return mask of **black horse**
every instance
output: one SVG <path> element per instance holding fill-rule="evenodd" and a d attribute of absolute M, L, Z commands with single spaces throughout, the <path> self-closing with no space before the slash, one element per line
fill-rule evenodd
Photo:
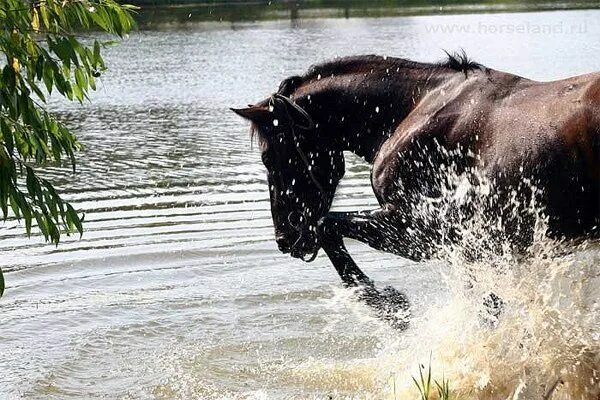
<path fill-rule="evenodd" d="M 412 260 L 420 260 L 434 256 L 440 240 L 458 240 L 452 234 L 442 237 L 440 227 L 449 221 L 433 221 L 411 211 L 426 197 L 439 197 L 442 192 L 443 171 L 451 164 L 458 173 L 475 169 L 492 181 L 497 195 L 496 211 L 507 210 L 508 200 L 525 179 L 534 183 L 548 219 L 548 235 L 562 238 L 599 237 L 600 228 L 600 73 L 596 73 L 545 83 L 490 69 L 469 60 L 464 54 L 450 55 L 445 62 L 433 64 L 371 55 L 342 58 L 312 67 L 306 74 L 285 79 L 275 94 L 251 107 L 231 110 L 252 122 L 252 133 L 257 136 L 268 175 L 272 215 L 278 247 L 283 252 L 311 262 L 322 247 L 345 284 L 362 288 L 363 297 L 386 318 L 398 310 L 408 310 L 408 303 L 403 295 L 388 287 L 380 292 L 354 262 L 344 247 L 343 237 L 355 239 L 377 249 L 394 253 Z M 354 152 L 372 165 L 371 180 L 380 208 L 371 212 L 339 213 L 329 211 L 338 184 L 344 173 L 344 151 Z M 515 243 L 526 244 L 531 221 L 526 218 L 505 219 L 506 226 Z"/>

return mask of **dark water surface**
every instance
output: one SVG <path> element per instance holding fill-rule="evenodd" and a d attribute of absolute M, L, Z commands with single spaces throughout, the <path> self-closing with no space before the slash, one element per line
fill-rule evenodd
<path fill-rule="evenodd" d="M 0 229 L 0 254 L 8 288 L 0 303 L 0 398 L 322 398 L 335 393 L 361 398 L 380 398 L 385 381 L 361 362 L 378 357 L 382 342 L 397 334 L 368 316 L 339 290 L 339 280 L 323 255 L 309 265 L 278 253 L 273 239 L 265 177 L 256 148 L 251 148 L 247 125 L 227 109 L 257 101 L 274 91 L 283 77 L 304 72 L 312 63 L 341 55 L 376 53 L 427 61 L 441 60 L 443 51 L 464 48 L 471 57 L 485 65 L 545 81 L 600 70 L 600 9 L 544 12 L 301 20 L 217 24 L 191 23 L 171 29 L 143 30 L 105 52 L 109 68 L 91 102 L 83 105 L 58 103 L 52 104 L 78 133 L 86 149 L 80 155 L 77 175 L 65 170 L 52 170 L 66 197 L 87 213 L 84 238 L 67 239 L 57 247 L 45 244 L 39 236 L 27 241 L 20 228 L 9 222 Z M 356 245 L 349 246 L 359 262 L 376 279 L 406 291 L 419 312 L 440 297 L 440 281 L 431 263 L 413 263 Z M 369 186 L 369 167 L 350 156 L 347 172 L 334 207 L 338 209 L 366 209 L 376 205 Z"/>
<path fill-rule="evenodd" d="M 196 22 L 211 22 L 230 23 L 286 19 L 295 20 L 318 18 L 369 18 L 426 15 L 434 15 L 501 12 L 513 12 L 586 9 L 599 8 L 600 4 L 593 0 L 420 0 L 318 0 L 274 1 L 247 0 L 229 1 L 166 0 L 135 0 L 131 2 L 141 7 L 136 17 L 141 28 L 150 30 L 178 26 L 183 26 Z"/>

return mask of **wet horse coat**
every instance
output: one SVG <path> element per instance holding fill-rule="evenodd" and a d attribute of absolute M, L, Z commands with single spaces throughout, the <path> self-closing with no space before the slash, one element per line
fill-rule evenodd
<path fill-rule="evenodd" d="M 476 170 L 492 182 L 497 199 L 495 212 L 502 213 L 511 195 L 527 179 L 538 189 L 535 195 L 548 217 L 549 235 L 562 238 L 599 237 L 600 219 L 600 72 L 552 82 L 539 82 L 484 67 L 469 60 L 463 54 L 450 56 L 447 62 L 435 64 L 419 63 L 397 58 L 373 56 L 346 57 L 312 67 L 305 75 L 290 77 L 282 82 L 277 94 L 253 106 L 233 111 L 252 121 L 261 144 L 263 160 L 268 171 L 272 211 L 278 245 L 282 251 L 302 258 L 323 248 L 344 282 L 349 285 L 363 285 L 378 294 L 373 284 L 356 265 L 344 247 L 343 238 L 348 237 L 413 260 L 432 257 L 441 239 L 439 225 L 448 222 L 423 219 L 411 212 L 425 197 L 434 198 L 442 195 L 443 175 L 450 165 L 456 174 Z M 344 170 L 343 151 L 352 151 L 372 165 L 372 188 L 381 207 L 371 212 L 337 213 L 329 211 L 335 190 Z M 515 243 L 527 244 L 530 220 L 505 218 L 507 232 Z M 397 293 L 389 292 L 401 309 L 407 302 Z"/>

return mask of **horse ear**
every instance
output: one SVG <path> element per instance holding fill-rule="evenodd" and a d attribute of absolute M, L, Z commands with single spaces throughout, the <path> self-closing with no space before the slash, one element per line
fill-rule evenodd
<path fill-rule="evenodd" d="M 298 128 L 310 130 L 314 128 L 314 123 L 311 117 L 304 109 L 294 102 L 288 97 L 278 94 L 276 94 L 272 97 L 280 101 L 287 110 L 286 112 L 287 116 L 293 121 L 289 121 L 294 124 L 294 126 Z"/>
<path fill-rule="evenodd" d="M 256 105 L 245 108 L 235 109 L 234 107 L 229 109 L 244 118 L 253 122 L 260 123 L 258 124 L 268 122 L 273 119 L 272 114 L 268 106 L 259 106 Z"/>

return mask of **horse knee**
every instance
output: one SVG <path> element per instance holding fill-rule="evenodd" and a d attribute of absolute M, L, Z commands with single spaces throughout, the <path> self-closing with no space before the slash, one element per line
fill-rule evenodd
<path fill-rule="evenodd" d="M 317 235 L 320 242 L 325 243 L 336 241 L 340 239 L 337 227 L 337 223 L 335 219 L 328 216 L 323 216 L 317 223 Z"/>

